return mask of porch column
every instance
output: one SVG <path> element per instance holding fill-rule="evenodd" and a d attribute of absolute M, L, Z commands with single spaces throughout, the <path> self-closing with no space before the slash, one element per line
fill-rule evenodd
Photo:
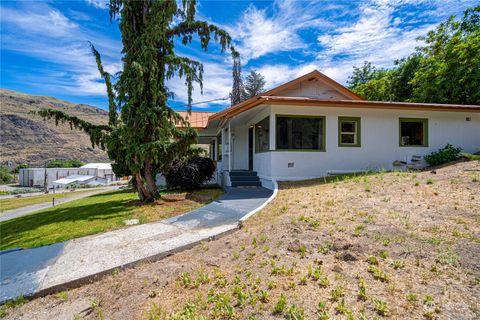
<path fill-rule="evenodd" d="M 228 128 L 228 156 L 229 165 L 228 167 L 230 172 L 231 170 L 231 166 L 232 162 L 231 155 L 231 146 L 232 148 L 231 141 L 231 128 L 230 123 L 229 121 Z"/>

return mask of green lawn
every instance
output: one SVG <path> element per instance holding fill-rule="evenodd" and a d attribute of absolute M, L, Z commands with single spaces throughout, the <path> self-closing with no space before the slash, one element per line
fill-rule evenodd
<path fill-rule="evenodd" d="M 469 153 L 463 153 L 464 156 L 470 160 L 476 160 L 480 161 L 480 153 L 471 154 Z"/>
<path fill-rule="evenodd" d="M 83 192 L 91 191 L 93 190 L 83 190 L 79 191 L 71 192 L 66 192 L 54 194 L 47 194 L 36 196 L 14 198 L 2 199 L 0 201 L 0 212 L 4 211 L 23 207 L 36 204 L 47 202 L 51 202 L 53 197 L 57 200 Z"/>
<path fill-rule="evenodd" d="M 159 200 L 155 203 L 141 206 L 135 192 L 120 190 L 90 196 L 53 207 L 28 215 L 5 221 L 0 223 L 0 250 L 19 247 L 29 248 L 41 246 L 124 227 L 123 219 L 139 219 L 141 224 L 159 220 L 190 211 L 216 199 L 224 192 L 219 188 L 210 188 L 188 193 L 176 193 L 168 192 L 163 194 L 165 200 Z"/>

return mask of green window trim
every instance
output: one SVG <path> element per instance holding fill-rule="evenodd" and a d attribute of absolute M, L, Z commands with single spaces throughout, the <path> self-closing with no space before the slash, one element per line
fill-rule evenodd
<path fill-rule="evenodd" d="M 399 146 L 402 147 L 428 147 L 429 143 L 428 128 L 428 119 L 426 118 L 399 118 Z M 402 123 L 422 123 L 422 130 L 423 128 L 422 137 L 422 143 L 420 144 L 409 144 L 405 145 L 402 141 Z"/>
<path fill-rule="evenodd" d="M 275 114 L 275 136 L 276 134 L 275 140 L 276 144 L 275 149 L 271 151 L 280 152 L 326 152 L 326 116 L 306 115 L 302 115 L 280 114 Z M 278 118 L 293 118 L 322 119 L 322 134 L 321 141 L 322 147 L 319 149 L 286 149 L 278 148 L 279 142 L 278 122 Z"/>
<path fill-rule="evenodd" d="M 361 147 L 361 118 L 359 117 L 353 117 L 339 116 L 338 119 L 338 146 L 341 147 Z M 348 122 L 355 123 L 355 131 L 349 132 L 342 132 L 342 123 L 344 122 Z M 353 135 L 354 137 L 354 143 L 342 143 L 342 135 Z"/>

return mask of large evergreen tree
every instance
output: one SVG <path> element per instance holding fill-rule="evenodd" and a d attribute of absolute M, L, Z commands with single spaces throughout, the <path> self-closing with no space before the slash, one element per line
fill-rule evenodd
<path fill-rule="evenodd" d="M 266 82 L 264 76 L 263 76 L 255 70 L 251 70 L 249 74 L 247 75 L 245 83 L 243 87 L 243 100 L 245 100 L 254 96 L 260 95 L 261 93 L 265 91 L 265 86 Z"/>
<path fill-rule="evenodd" d="M 196 131 L 188 126 L 188 122 L 168 106 L 167 100 L 173 97 L 173 93 L 166 87 L 166 82 L 176 76 L 185 79 L 189 107 L 192 101 L 192 91 L 196 82 L 202 89 L 203 66 L 200 62 L 176 54 L 176 44 L 188 45 L 198 38 L 201 48 L 206 51 L 212 39 L 220 44 L 222 51 L 231 50 L 235 63 L 238 58 L 238 54 L 231 44 L 231 39 L 227 32 L 207 22 L 195 20 L 196 10 L 196 0 L 182 0 L 180 7 L 175 0 L 145 0 L 141 1 L 111 0 L 109 6 L 111 19 L 118 19 L 122 37 L 123 48 L 122 52 L 123 70 L 115 77 L 116 81 L 103 69 L 100 54 L 92 47 L 99 71 L 106 84 L 109 101 L 109 125 L 99 126 L 61 112 L 49 109 L 42 110 L 39 114 L 46 118 L 55 118 L 56 121 L 68 122 L 71 126 L 84 131 L 89 134 L 93 145 L 106 148 L 110 159 L 114 162 L 113 169 L 117 175 L 132 175 L 134 185 L 142 201 L 151 202 L 159 195 L 155 181 L 156 172 L 165 172 L 174 160 L 188 157 L 194 153 L 192 146 L 196 141 Z M 184 125 L 181 129 L 177 128 L 178 124 Z"/>

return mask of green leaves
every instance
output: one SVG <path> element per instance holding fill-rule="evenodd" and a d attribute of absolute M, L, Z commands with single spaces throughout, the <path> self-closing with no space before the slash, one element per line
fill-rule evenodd
<path fill-rule="evenodd" d="M 361 67 L 354 67 L 353 73 L 348 82 L 351 89 L 368 100 L 420 102 L 470 104 L 480 104 L 480 51 L 480 5 L 473 8 L 466 10 L 461 21 L 456 21 L 454 17 L 449 18 L 437 26 L 437 28 L 419 39 L 425 41 L 425 45 L 417 48 L 416 52 L 407 57 L 396 62 L 396 66 L 390 70 L 377 69 L 368 62 Z"/>

